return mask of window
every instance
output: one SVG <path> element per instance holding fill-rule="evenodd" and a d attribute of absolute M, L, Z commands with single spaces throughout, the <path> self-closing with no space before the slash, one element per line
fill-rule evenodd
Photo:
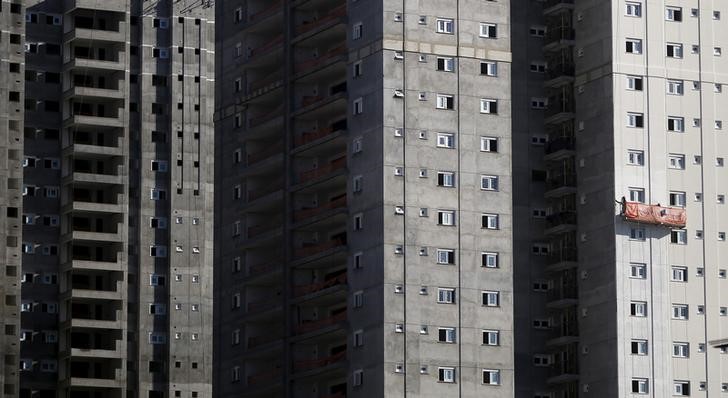
<path fill-rule="evenodd" d="M 455 262 L 455 254 L 454 250 L 450 249 L 437 249 L 437 263 L 440 264 L 454 264 Z"/>
<path fill-rule="evenodd" d="M 499 216 L 496 214 L 483 214 L 482 217 L 482 228 L 489 229 L 499 229 Z"/>
<path fill-rule="evenodd" d="M 480 150 L 484 152 L 498 152 L 498 139 L 493 137 L 481 137 L 480 140 Z"/>
<path fill-rule="evenodd" d="M 682 20 L 682 8 L 678 7 L 666 7 L 665 14 L 665 19 L 668 21 L 681 22 Z"/>
<path fill-rule="evenodd" d="M 648 392 L 648 379 L 640 378 L 633 378 L 632 380 L 631 391 L 632 393 L 641 394 L 647 394 Z"/>
<path fill-rule="evenodd" d="M 642 40 L 638 39 L 626 39 L 625 46 L 627 54 L 628 53 L 637 54 L 641 54 L 642 52 Z"/>
<path fill-rule="evenodd" d="M 485 176 L 481 176 L 481 189 L 484 190 L 497 191 L 498 189 L 498 178 L 497 176 L 487 175 L 483 175 Z"/>
<path fill-rule="evenodd" d="M 446 343 L 456 343 L 456 329 L 452 327 L 442 327 L 438 329 L 438 341 Z"/>
<path fill-rule="evenodd" d="M 455 303 L 455 289 L 451 288 L 438 288 L 437 291 L 438 295 L 437 296 L 437 302 L 440 303 L 446 303 L 451 304 Z"/>
<path fill-rule="evenodd" d="M 642 15 L 642 5 L 641 3 L 631 2 L 627 2 L 626 5 L 625 15 L 627 16 L 636 17 L 641 17 Z"/>
<path fill-rule="evenodd" d="M 628 165 L 643 166 L 644 164 L 644 151 L 638 150 L 628 150 Z"/>
<path fill-rule="evenodd" d="M 713 11 L 713 19 L 716 20 L 720 20 L 721 16 L 721 12 L 719 11 Z"/>
<path fill-rule="evenodd" d="M 167 255 L 167 246 L 155 245 L 154 246 L 150 246 L 150 256 L 153 257 L 166 257 Z"/>
<path fill-rule="evenodd" d="M 630 228 L 630 235 L 629 239 L 632 240 L 644 241 L 646 238 L 646 232 L 644 228 L 638 227 L 633 227 L 635 228 Z"/>
<path fill-rule="evenodd" d="M 495 370 L 485 369 L 482 371 L 483 379 L 483 384 L 488 385 L 500 385 L 500 370 Z"/>
<path fill-rule="evenodd" d="M 352 74 L 354 78 L 362 76 L 362 62 L 360 61 L 356 61 L 352 66 Z"/>
<path fill-rule="evenodd" d="M 482 113 L 497 114 L 498 112 L 497 100 L 493 99 L 481 99 L 480 102 L 480 113 Z"/>
<path fill-rule="evenodd" d="M 150 190 L 150 199 L 153 200 L 166 200 L 166 190 L 154 188 Z"/>
<path fill-rule="evenodd" d="M 163 304 L 149 304 L 149 313 L 155 315 L 165 315 L 166 313 L 166 306 Z"/>
<path fill-rule="evenodd" d="M 666 46 L 666 53 L 667 57 L 676 58 L 682 58 L 683 56 L 683 48 L 682 44 L 678 43 L 667 43 Z"/>
<path fill-rule="evenodd" d="M 454 148 L 455 140 L 454 134 L 450 133 L 438 133 L 437 136 L 437 145 L 438 147 L 449 148 Z"/>
<path fill-rule="evenodd" d="M 361 370 L 355 370 L 352 374 L 352 384 L 354 387 L 358 387 L 362 385 L 363 383 L 363 370 L 359 369 Z"/>
<path fill-rule="evenodd" d="M 631 342 L 631 353 L 634 355 L 647 355 L 648 353 L 648 344 L 647 340 L 634 340 L 634 338 Z"/>
<path fill-rule="evenodd" d="M 668 117 L 667 121 L 668 131 L 677 132 L 684 132 L 684 118 L 682 117 Z"/>
<path fill-rule="evenodd" d="M 667 83 L 667 93 L 673 95 L 683 95 L 684 93 L 684 81 L 680 80 L 668 80 Z"/>
<path fill-rule="evenodd" d="M 631 278 L 640 279 L 646 279 L 647 269 L 646 264 L 642 263 L 630 263 L 630 276 Z"/>
<path fill-rule="evenodd" d="M 668 154 L 668 167 L 672 169 L 678 169 L 682 170 L 685 169 L 685 155 L 681 154 Z"/>
<path fill-rule="evenodd" d="M 438 213 L 438 225 L 449 226 L 454 226 L 455 224 L 455 211 L 451 210 L 439 210 Z"/>
<path fill-rule="evenodd" d="M 163 286 L 165 285 L 166 277 L 162 275 L 155 274 L 151 274 L 150 277 L 150 286 Z"/>
<path fill-rule="evenodd" d="M 545 62 L 531 62 L 530 66 L 530 70 L 531 72 L 540 73 L 545 73 L 547 67 Z"/>
<path fill-rule="evenodd" d="M 437 175 L 437 182 L 438 186 L 447 187 L 454 187 L 455 185 L 455 173 L 451 172 L 438 172 Z"/>
<path fill-rule="evenodd" d="M 437 94 L 436 99 L 436 108 L 439 109 L 453 110 L 454 108 L 454 97 L 451 95 L 441 94 Z"/>
<path fill-rule="evenodd" d="M 672 266 L 671 269 L 671 281 L 676 282 L 687 282 L 688 275 L 688 271 L 687 267 L 677 266 Z"/>
<path fill-rule="evenodd" d="M 482 252 L 481 255 L 481 265 L 482 267 L 491 268 L 497 268 L 499 267 L 498 258 L 498 253 L 490 252 Z"/>
<path fill-rule="evenodd" d="M 627 89 L 629 90 L 638 91 L 642 91 L 643 89 L 643 78 L 640 76 L 628 76 L 626 77 L 627 85 Z"/>
<path fill-rule="evenodd" d="M 497 63 L 492 61 L 485 61 L 480 63 L 480 71 L 481 75 L 492 76 L 497 76 Z"/>
<path fill-rule="evenodd" d="M 676 244 L 684 245 L 687 244 L 687 231 L 683 230 L 672 230 L 671 232 L 670 239 L 671 243 Z"/>
<path fill-rule="evenodd" d="M 672 307 L 672 319 L 682 320 L 686 320 L 688 319 L 688 315 L 689 309 L 688 305 L 682 304 L 673 304 Z"/>
<path fill-rule="evenodd" d="M 641 113 L 628 113 L 627 116 L 627 126 L 630 127 L 639 128 L 643 128 L 644 126 L 644 115 Z"/>
<path fill-rule="evenodd" d="M 166 335 L 162 333 L 149 333 L 149 343 L 152 344 L 165 344 L 166 342 Z"/>
<path fill-rule="evenodd" d="M 363 34 L 363 24 L 360 22 L 353 24 L 352 29 L 352 40 L 357 40 L 362 38 Z"/>
<path fill-rule="evenodd" d="M 154 171 L 163 172 L 167 172 L 168 170 L 168 165 L 167 161 L 157 160 L 152 160 L 151 163 L 151 170 Z"/>
<path fill-rule="evenodd" d="M 485 291 L 483 292 L 482 293 L 482 305 L 490 307 L 496 307 L 500 306 L 500 297 L 499 292 L 493 291 Z"/>
<path fill-rule="evenodd" d="M 669 194 L 669 202 L 670 206 L 681 207 L 685 207 L 686 203 L 686 193 L 684 192 L 671 191 Z"/>
<path fill-rule="evenodd" d="M 644 203 L 645 201 L 645 190 L 642 188 L 629 188 L 629 201 L 633 202 Z"/>
<path fill-rule="evenodd" d="M 485 345 L 494 346 L 498 346 L 500 341 L 499 331 L 495 330 L 483 330 L 482 333 L 483 340 L 482 344 Z"/>
<path fill-rule="evenodd" d="M 166 229 L 167 227 L 167 219 L 163 217 L 152 217 L 148 220 L 150 220 L 150 227 L 153 228 L 162 229 Z"/>
<path fill-rule="evenodd" d="M 454 19 L 438 18 L 436 20 L 436 33 L 452 34 L 454 30 Z"/>
<path fill-rule="evenodd" d="M 631 316 L 640 317 L 646 317 L 647 315 L 647 303 L 645 302 L 638 301 L 634 301 L 630 303 L 630 314 Z"/>
<path fill-rule="evenodd" d="M 689 381 L 674 381 L 673 387 L 674 385 L 673 395 L 676 396 L 689 396 L 690 394 L 690 385 Z"/>
<path fill-rule="evenodd" d="M 454 58 L 450 57 L 437 57 L 437 70 L 440 71 L 453 72 L 454 70 Z"/>
<path fill-rule="evenodd" d="M 169 53 L 167 48 L 153 48 L 153 57 L 156 58 L 165 59 L 169 58 Z"/>
<path fill-rule="evenodd" d="M 492 23 L 480 23 L 480 31 L 479 36 L 485 38 L 497 38 L 497 25 Z"/>
<path fill-rule="evenodd" d="M 541 109 L 546 109 L 548 101 L 548 99 L 546 98 L 540 98 L 532 97 L 531 100 L 531 108 L 534 109 L 543 110 Z"/>
<path fill-rule="evenodd" d="M 689 343 L 685 342 L 674 342 L 673 345 L 673 357 L 682 358 L 688 358 L 689 356 Z"/>
<path fill-rule="evenodd" d="M 354 115 L 358 115 L 363 113 L 363 100 L 362 98 L 358 98 L 353 101 L 352 106 L 352 112 Z"/>

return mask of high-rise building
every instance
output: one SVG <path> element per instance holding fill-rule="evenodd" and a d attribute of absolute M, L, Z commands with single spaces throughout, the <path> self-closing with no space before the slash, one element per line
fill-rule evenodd
<path fill-rule="evenodd" d="M 218 2 L 217 178 L 216 251 L 216 397 L 396 397 L 513 396 L 512 237 L 511 186 L 510 1 L 411 2 L 322 0 L 290 1 L 247 0 Z"/>
<path fill-rule="evenodd" d="M 727 6 L 718 2 L 675 1 L 671 2 L 578 0 L 546 0 L 513 11 L 514 43 L 514 130 L 515 298 L 516 397 L 718 396 L 728 391 L 728 356 L 724 338 L 728 326 L 726 262 L 726 144 L 722 121 L 727 117 L 728 60 L 724 57 Z"/>
<path fill-rule="evenodd" d="M 8 1 L 0 7 L 2 61 L 0 114 L 2 225 L 3 321 L 3 397 L 211 397 L 212 357 L 212 269 L 214 33 L 214 8 L 211 2 L 186 0 L 153 2 L 78 0 L 56 1 Z"/>

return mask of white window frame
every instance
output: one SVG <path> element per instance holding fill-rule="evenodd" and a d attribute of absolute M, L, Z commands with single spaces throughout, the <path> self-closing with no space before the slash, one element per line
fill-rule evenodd
<path fill-rule="evenodd" d="M 625 16 L 634 17 L 638 18 L 642 17 L 642 4 L 638 2 L 627 1 L 625 5 Z"/>
<path fill-rule="evenodd" d="M 637 166 L 644 166 L 644 151 L 642 150 L 628 150 L 628 165 Z"/>
<path fill-rule="evenodd" d="M 500 370 L 492 369 L 482 369 L 482 383 L 485 385 L 489 385 L 496 386 L 501 384 L 501 377 Z M 486 382 L 486 375 L 488 376 L 487 379 L 488 379 Z"/>
<path fill-rule="evenodd" d="M 444 148 L 455 148 L 455 135 L 452 133 L 446 133 L 440 132 L 442 133 L 437 133 L 437 147 Z"/>
<path fill-rule="evenodd" d="M 641 55 L 643 50 L 642 41 L 641 39 L 633 38 L 627 38 L 625 42 L 625 51 L 628 53 L 637 55 Z"/>
<path fill-rule="evenodd" d="M 495 252 L 481 252 L 481 266 L 485 268 L 499 268 L 499 254 Z"/>
<path fill-rule="evenodd" d="M 443 34 L 453 34 L 454 30 L 454 19 L 448 18 L 436 18 L 436 32 Z"/>
<path fill-rule="evenodd" d="M 496 99 L 492 99 L 482 98 L 480 101 L 480 113 L 487 114 L 498 114 L 498 102 Z"/>
<path fill-rule="evenodd" d="M 456 290 L 453 288 L 437 288 L 437 302 L 443 304 L 454 304 L 456 301 Z"/>
<path fill-rule="evenodd" d="M 482 301 L 482 305 L 488 307 L 500 307 L 501 301 L 500 292 L 496 291 L 481 291 Z"/>
<path fill-rule="evenodd" d="M 498 37 L 497 30 L 498 32 L 498 25 L 494 23 L 481 22 L 479 26 L 479 37 L 484 38 L 489 38 L 494 39 Z"/>
<path fill-rule="evenodd" d="M 455 368 L 453 367 L 438 367 L 438 380 L 443 383 L 455 383 Z"/>
<path fill-rule="evenodd" d="M 480 138 L 480 151 L 485 152 L 490 152 L 497 153 L 498 151 L 498 138 L 494 137 L 482 136 Z M 494 149 L 495 146 L 495 151 Z"/>
<path fill-rule="evenodd" d="M 483 340 L 482 338 L 482 344 L 488 346 L 500 346 L 500 331 L 486 329 L 482 331 Z"/>
<path fill-rule="evenodd" d="M 481 182 L 480 186 L 481 190 L 492 191 L 499 191 L 499 180 L 498 176 L 492 175 L 481 175 Z"/>

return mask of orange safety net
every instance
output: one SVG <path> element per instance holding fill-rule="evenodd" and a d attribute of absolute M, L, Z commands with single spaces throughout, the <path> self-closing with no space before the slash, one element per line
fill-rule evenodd
<path fill-rule="evenodd" d="M 681 208 L 667 207 L 656 205 L 649 205 L 636 202 L 631 202 L 623 201 L 622 212 L 625 218 L 630 221 L 635 221 L 681 228 L 686 226 L 687 216 L 685 209 Z"/>

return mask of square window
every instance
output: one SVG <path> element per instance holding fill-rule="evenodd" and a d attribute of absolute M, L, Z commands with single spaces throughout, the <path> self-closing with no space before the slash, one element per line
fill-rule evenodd
<path fill-rule="evenodd" d="M 437 18 L 436 21 L 436 33 L 452 34 L 454 30 L 454 21 L 453 19 L 443 18 Z"/>

